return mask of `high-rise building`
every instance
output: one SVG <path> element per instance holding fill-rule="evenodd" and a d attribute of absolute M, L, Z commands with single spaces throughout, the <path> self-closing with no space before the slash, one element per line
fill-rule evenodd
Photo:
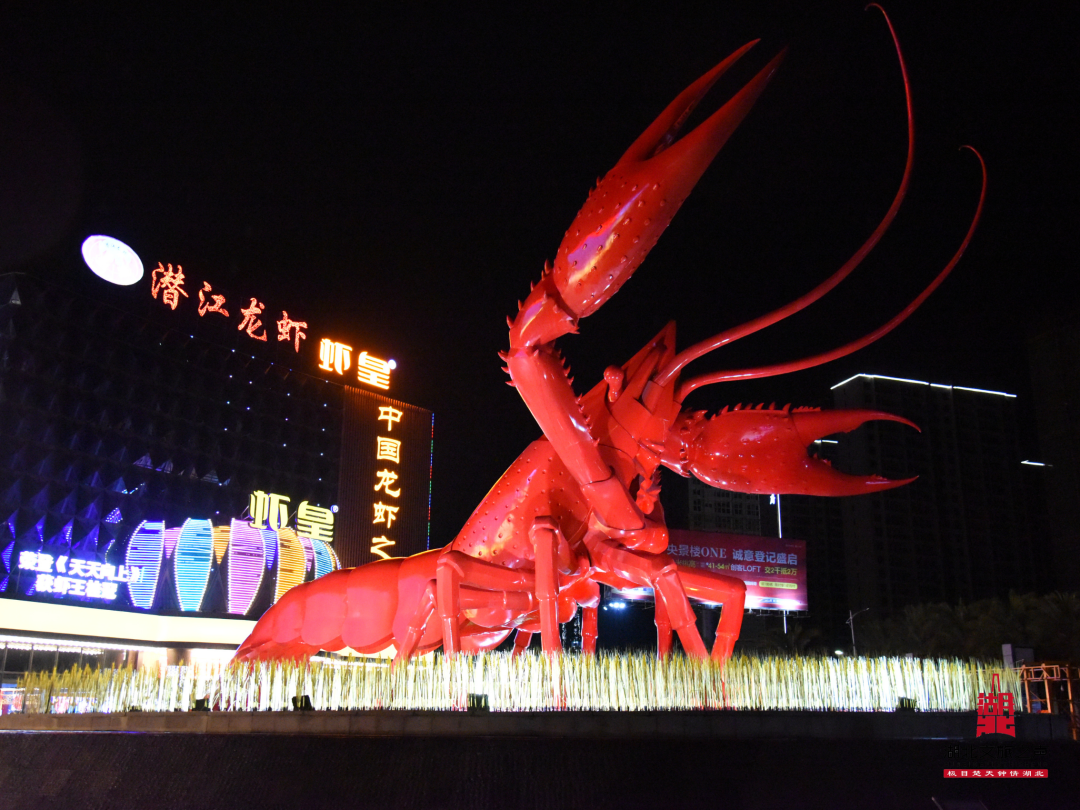
<path fill-rule="evenodd" d="M 894 422 L 872 422 L 850 434 L 837 435 L 836 458 L 841 471 L 862 475 L 877 473 L 892 479 L 919 476 L 913 483 L 878 493 L 840 499 L 848 609 L 872 608 L 878 616 L 889 616 L 909 604 L 943 601 L 953 603 L 1006 595 L 1011 590 L 1028 591 L 1039 585 L 1032 525 L 1027 513 L 1015 394 L 865 374 L 860 374 L 832 386 L 836 408 L 880 410 L 910 419 L 921 428 L 921 433 Z M 815 538 L 809 538 L 811 555 Z"/>
<path fill-rule="evenodd" d="M 849 474 L 878 474 L 894 480 L 919 476 L 910 484 L 878 493 L 840 498 L 796 495 L 750 496 L 716 490 L 692 479 L 683 485 L 676 476 L 665 477 L 665 507 L 671 526 L 778 536 L 806 541 L 809 618 L 829 636 L 840 638 L 849 612 L 870 608 L 878 619 L 893 615 L 909 604 L 968 601 L 1045 587 L 1046 545 L 1039 532 L 1037 488 L 1029 478 L 1050 469 L 1033 466 L 1022 455 L 1014 394 L 860 373 L 832 388 L 835 408 L 882 410 L 912 420 L 922 432 L 894 422 L 872 421 L 852 433 L 823 438 L 807 450 Z M 1068 459 L 1067 442 L 1062 442 L 1055 458 Z"/>
<path fill-rule="evenodd" d="M 688 482 L 689 493 L 688 528 L 692 530 L 734 533 L 761 536 L 763 532 L 762 527 L 762 496 L 731 492 L 714 488 L 692 477 Z"/>
<path fill-rule="evenodd" d="M 1066 591 L 1080 590 L 1080 417 L 1077 412 L 1080 401 L 1080 326 L 1070 323 L 1039 333 L 1028 342 L 1032 385 L 1034 393 L 1036 422 L 1041 455 L 1036 464 L 1029 465 L 1028 473 L 1044 488 L 1051 547 L 1039 561 L 1052 573 L 1054 587 Z"/>

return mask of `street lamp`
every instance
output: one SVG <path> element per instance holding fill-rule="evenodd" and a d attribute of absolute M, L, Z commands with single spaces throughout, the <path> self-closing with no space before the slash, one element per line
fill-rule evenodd
<path fill-rule="evenodd" d="M 866 612 L 871 608 L 865 608 L 861 610 L 853 613 L 849 610 L 849 617 L 846 622 L 851 628 L 852 643 L 853 657 L 857 657 L 854 628 L 854 617 L 864 612 Z"/>

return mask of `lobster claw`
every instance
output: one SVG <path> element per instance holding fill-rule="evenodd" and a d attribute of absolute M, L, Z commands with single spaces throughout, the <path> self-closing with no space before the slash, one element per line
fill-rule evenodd
<path fill-rule="evenodd" d="M 890 480 L 877 475 L 864 476 L 850 475 L 837 471 L 827 462 L 807 454 L 807 447 L 825 436 L 853 430 L 866 422 L 877 420 L 899 422 L 919 429 L 915 424 L 906 419 L 883 412 L 869 410 L 801 411 L 749 409 L 726 410 L 709 419 L 694 414 L 698 424 L 685 431 L 685 460 L 681 467 L 709 485 L 728 490 L 753 494 L 796 494 L 826 496 L 843 496 L 869 493 L 893 488 L 909 483 L 915 479 Z"/>
<path fill-rule="evenodd" d="M 755 103 L 785 54 L 781 52 L 730 100 L 693 131 L 676 141 L 682 124 L 716 80 L 756 43 L 757 39 L 742 47 L 684 90 L 644 132 L 592 192 L 560 244 L 552 272 L 561 299 L 576 319 L 592 314 L 614 294 L 643 261 L 709 164 Z"/>

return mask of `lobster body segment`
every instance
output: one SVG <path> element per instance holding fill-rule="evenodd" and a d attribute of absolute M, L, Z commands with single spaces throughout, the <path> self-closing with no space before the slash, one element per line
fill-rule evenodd
<path fill-rule="evenodd" d="M 605 303 L 636 270 L 723 144 L 747 114 L 781 62 L 782 52 L 696 130 L 678 139 L 681 124 L 716 79 L 755 44 L 748 43 L 684 90 L 637 140 L 591 194 L 562 241 L 555 257 L 509 324 L 509 350 L 502 355 L 513 383 L 544 433 L 506 471 L 448 546 L 403 559 L 391 559 L 332 574 L 292 589 L 266 613 L 238 651 L 236 658 L 305 657 L 320 649 L 372 653 L 393 647 L 399 660 L 443 646 L 445 654 L 492 649 L 515 631 L 515 652 L 523 650 L 538 631 L 545 652 L 561 650 L 558 625 L 582 611 L 583 651 L 596 651 L 599 586 L 652 588 L 655 598 L 658 652 L 666 656 L 677 633 L 687 655 L 710 656 L 699 634 L 690 599 L 723 607 L 711 656 L 720 662 L 729 658 L 741 626 L 746 587 L 740 579 L 704 569 L 680 566 L 667 554 L 668 534 L 659 497 L 661 465 L 719 488 L 746 493 L 792 493 L 831 496 L 862 494 L 909 483 L 843 474 L 806 452 L 815 441 L 873 420 L 908 421 L 879 411 L 825 411 L 769 407 L 725 409 L 712 417 L 682 406 L 684 398 L 696 388 L 717 382 L 786 373 L 837 358 L 881 337 L 904 319 L 951 271 L 971 238 L 985 199 L 985 166 L 979 206 L 964 241 L 947 266 L 918 298 L 887 324 L 859 341 L 817 357 L 756 369 L 716 373 L 679 381 L 684 366 L 710 351 L 766 327 L 812 304 L 849 274 L 876 243 L 897 212 L 909 180 L 913 151 L 910 90 L 902 55 L 900 59 L 908 110 L 908 161 L 894 202 L 867 241 L 838 271 L 798 300 L 677 353 L 673 322 L 622 366 L 609 366 L 602 381 L 579 399 L 553 343 Z"/>

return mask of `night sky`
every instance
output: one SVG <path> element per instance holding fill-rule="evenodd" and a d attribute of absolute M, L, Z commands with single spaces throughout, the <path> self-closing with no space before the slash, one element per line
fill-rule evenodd
<path fill-rule="evenodd" d="M 496 15 L 402 7 L 320 11 L 296 5 L 219 4 L 210 12 L 145 8 L 133 12 L 38 4 L 7 11 L 0 32 L 0 272 L 22 271 L 51 278 L 138 312 L 147 307 L 147 287 L 118 290 L 91 276 L 78 253 L 86 234 L 107 233 L 132 245 L 149 268 L 166 261 L 309 322 L 315 331 L 398 360 L 392 395 L 436 412 L 434 542 L 448 542 L 501 472 L 539 432 L 495 356 L 508 345 L 505 321 L 551 257 L 592 185 L 678 92 L 745 41 L 762 40 L 713 90 L 691 125 L 716 108 L 786 44 L 791 52 L 751 114 L 721 153 L 630 284 L 562 344 L 582 392 L 612 363 L 622 363 L 673 318 L 683 346 L 782 305 L 830 274 L 860 245 L 884 213 L 900 179 L 906 149 L 903 95 L 895 54 L 881 15 L 850 2 L 754 2 L 681 9 L 669 3 L 646 12 L 540 6 Z M 829 297 L 789 320 L 698 362 L 701 370 L 761 365 L 818 353 L 870 332 L 904 306 L 943 267 L 962 238 L 979 196 L 978 162 L 957 147 L 973 143 L 987 160 L 990 182 L 985 217 L 971 248 L 945 285 L 902 327 L 867 350 L 819 369 L 748 384 L 713 385 L 689 400 L 702 408 L 751 401 L 829 405 L 829 386 L 861 371 L 1020 393 L 1026 419 L 1031 406 L 1024 340 L 1039 329 L 1076 316 L 1079 286 L 1073 280 L 1077 219 L 1075 4 L 991 4 L 943 2 L 888 4 L 912 73 L 917 132 L 915 176 L 904 209 L 871 258 Z"/>

